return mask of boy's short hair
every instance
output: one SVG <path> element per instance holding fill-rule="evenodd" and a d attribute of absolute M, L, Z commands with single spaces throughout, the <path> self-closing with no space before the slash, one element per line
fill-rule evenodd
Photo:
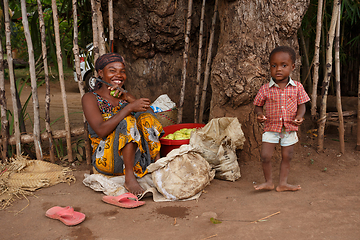
<path fill-rule="evenodd" d="M 279 52 L 284 52 L 289 54 L 291 59 L 294 64 L 296 60 L 296 54 L 293 48 L 292 48 L 288 46 L 279 46 L 272 50 L 272 52 L 271 52 L 269 57 L 269 61 L 270 63 L 271 56 L 276 53 Z"/>

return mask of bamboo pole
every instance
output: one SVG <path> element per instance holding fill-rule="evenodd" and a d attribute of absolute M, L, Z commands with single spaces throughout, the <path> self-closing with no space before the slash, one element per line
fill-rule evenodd
<path fill-rule="evenodd" d="M 114 38 L 114 34 L 113 15 L 113 0 L 108 0 L 108 5 L 109 21 L 109 40 L 110 52 L 114 52 L 113 45 Z"/>
<path fill-rule="evenodd" d="M 338 11 L 338 18 L 336 27 L 335 48 L 335 65 L 336 85 L 336 100 L 337 98 L 336 104 L 339 117 L 339 127 L 338 129 L 339 133 L 340 149 L 340 153 L 344 154 L 345 152 L 344 130 L 344 120 L 343 115 L 341 98 L 340 71 L 340 53 L 339 55 L 340 49 L 340 24 L 341 10 L 339 6 Z M 341 0 L 340 3 L 341 5 Z"/>
<path fill-rule="evenodd" d="M 55 130 L 51 133 L 53 134 L 53 139 L 57 139 L 64 138 L 67 136 L 67 131 L 65 130 Z M 22 135 L 21 136 L 21 143 L 25 144 L 26 143 L 30 143 L 34 141 L 33 135 L 31 134 L 24 134 Z M 81 128 L 72 129 L 70 133 L 73 137 L 82 135 L 83 133 L 84 135 L 84 129 L 83 127 L 79 127 Z M 13 145 L 15 145 L 16 144 L 16 140 L 14 136 L 10 136 L 8 140 L 8 144 Z M 43 132 L 40 136 L 42 140 L 46 140 L 48 137 L 46 131 L 44 134 Z M 0 144 L 3 144 L 4 139 L 0 139 Z"/>
<path fill-rule="evenodd" d="M 183 109 L 184 101 L 185 90 L 186 80 L 187 68 L 188 60 L 188 56 L 190 37 L 191 24 L 192 8 L 193 0 L 188 0 L 188 6 L 187 19 L 185 37 L 185 43 L 183 55 L 183 65 L 181 83 L 181 88 L 179 104 L 177 122 L 178 124 L 182 122 Z"/>
<path fill-rule="evenodd" d="M 202 53 L 203 30 L 204 26 L 204 22 L 205 8 L 206 0 L 203 0 L 201 12 L 200 26 L 199 35 L 199 40 L 198 55 L 197 70 L 196 89 L 195 98 L 194 117 L 194 122 L 197 123 L 198 123 L 199 113 L 199 95 L 200 89 L 201 73 Z"/>
<path fill-rule="evenodd" d="M 57 9 L 56 0 L 52 0 L 52 8 L 53 14 L 54 28 L 56 45 L 56 49 L 58 66 L 60 85 L 62 97 L 63 106 L 65 123 L 66 138 L 67 146 L 68 160 L 69 162 L 73 162 L 73 158 L 71 140 L 70 130 L 69 117 L 67 105 L 66 92 L 64 79 L 63 66 L 61 49 L 60 38 L 59 26 L 58 17 L 58 13 Z"/>
<path fill-rule="evenodd" d="M 313 84 L 311 96 L 311 115 L 313 122 L 316 118 L 317 104 L 317 90 L 319 75 L 319 67 L 320 63 L 319 62 L 320 48 L 320 44 L 322 25 L 322 19 L 323 13 L 322 15 L 323 9 L 322 11 L 323 4 L 323 0 L 318 0 L 318 1 L 317 24 L 316 29 L 315 48 L 313 64 L 314 64 L 313 69 Z"/>
<path fill-rule="evenodd" d="M 78 85 L 80 92 L 81 98 L 85 94 L 84 85 L 85 85 L 83 80 L 81 76 L 80 63 L 79 51 L 78 40 L 78 28 L 77 24 L 78 20 L 77 15 L 77 0 L 72 0 L 73 17 L 74 23 L 74 31 L 73 46 L 73 50 L 75 61 L 75 67 L 78 81 Z M 83 113 L 84 129 L 84 135 L 85 149 L 86 161 L 89 166 L 91 163 L 91 148 L 88 135 L 88 131 L 86 119 L 84 114 Z"/>
<path fill-rule="evenodd" d="M 318 133 L 318 151 L 324 151 L 324 135 L 326 120 L 326 116 L 327 98 L 329 86 L 332 70 L 332 63 L 333 57 L 332 59 L 333 45 L 334 39 L 336 26 L 338 19 L 338 8 L 340 8 L 340 0 L 334 0 L 332 15 L 331 21 L 330 28 L 327 35 L 328 43 L 327 41 L 326 58 L 326 62 L 327 72 L 324 77 L 322 87 L 322 100 L 321 104 L 320 113 Z"/>
<path fill-rule="evenodd" d="M 104 30 L 103 25 L 103 19 L 101 9 L 101 0 L 96 0 L 97 21 L 98 27 L 97 25 L 98 31 L 99 51 L 100 56 L 106 53 L 105 40 Z"/>
<path fill-rule="evenodd" d="M 1 139 L 3 139 L 3 143 L 1 146 L 1 155 L 3 164 L 8 158 L 7 157 L 7 150 L 9 134 L 9 123 L 7 117 L 7 105 L 5 93 L 5 74 L 4 70 L 5 68 L 4 63 L 5 63 L 4 59 L 4 55 L 2 45 L 2 37 L 0 34 L 0 93 L 1 123 Z"/>
<path fill-rule="evenodd" d="M 37 82 L 35 70 L 35 63 L 33 46 L 28 22 L 26 4 L 26 0 L 21 0 L 22 24 L 23 22 L 24 32 L 25 36 L 28 50 L 29 63 L 30 77 L 31 81 L 32 97 L 33 102 L 34 122 L 33 132 L 34 138 L 34 144 L 36 156 L 37 160 L 43 160 L 43 155 L 41 147 L 40 130 L 40 122 L 39 103 L 37 91 Z"/>
<path fill-rule="evenodd" d="M 202 123 L 205 104 L 207 87 L 209 79 L 211 66 L 212 53 L 212 49 L 214 40 L 215 26 L 217 16 L 218 8 L 218 0 L 215 0 L 214 13 L 213 15 L 211 28 L 210 33 L 210 37 L 208 49 L 206 65 L 205 71 L 204 78 L 202 93 L 200 106 L 200 110 L 199 123 Z"/>
<path fill-rule="evenodd" d="M 45 103 L 45 122 L 47 135 L 47 139 L 49 142 L 49 148 L 50 162 L 54 163 L 55 161 L 54 146 L 50 121 L 50 89 L 49 74 L 47 58 L 46 36 L 44 19 L 41 1 L 37 0 L 38 9 L 39 17 L 39 24 L 41 36 L 42 56 L 42 58 L 44 66 L 44 71 L 46 88 Z"/>
<path fill-rule="evenodd" d="M 92 17 L 92 21 L 93 39 L 93 51 L 94 63 L 95 63 L 99 56 L 99 42 L 98 37 L 99 39 L 98 32 L 98 26 L 97 21 L 98 17 L 97 16 L 96 5 L 95 0 L 91 0 Z M 96 71 L 95 70 L 94 74 L 96 77 L 98 76 Z"/>
<path fill-rule="evenodd" d="M 360 149 L 360 69 L 359 67 L 358 83 L 358 102 L 357 119 L 357 143 L 356 150 L 359 151 Z"/>
<path fill-rule="evenodd" d="M 21 135 L 19 125 L 19 111 L 16 98 L 16 88 L 14 72 L 12 53 L 11 46 L 11 30 L 10 26 L 9 9 L 9 4 L 8 0 L 4 0 L 4 9 L 5 23 L 6 43 L 7 57 L 9 73 L 11 95 L 13 108 L 14 130 L 14 134 L 16 142 L 16 153 L 17 155 L 21 155 L 21 144 L 20 137 Z"/>

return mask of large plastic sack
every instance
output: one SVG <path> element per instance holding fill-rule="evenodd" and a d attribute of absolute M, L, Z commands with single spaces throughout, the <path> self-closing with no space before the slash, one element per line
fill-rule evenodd
<path fill-rule="evenodd" d="M 147 169 L 152 175 L 153 182 L 159 192 L 167 198 L 173 200 L 187 199 L 201 192 L 210 182 L 214 178 L 215 172 L 204 158 L 200 155 L 196 149 L 189 145 L 183 145 L 178 148 L 171 151 L 164 157 L 149 165 Z"/>
<path fill-rule="evenodd" d="M 167 94 L 162 94 L 164 95 L 160 95 L 151 105 L 152 110 L 153 109 L 155 113 L 160 112 L 166 111 L 172 109 L 176 107 L 176 104 L 171 100 Z"/>
<path fill-rule="evenodd" d="M 200 154 L 208 161 L 212 168 L 216 170 L 215 178 L 232 181 L 234 181 L 241 177 L 240 168 L 237 160 L 236 149 L 242 149 L 245 141 L 245 137 L 240 124 L 237 118 L 227 117 L 212 119 L 206 126 L 193 132 L 190 138 L 190 145 L 201 150 Z"/>

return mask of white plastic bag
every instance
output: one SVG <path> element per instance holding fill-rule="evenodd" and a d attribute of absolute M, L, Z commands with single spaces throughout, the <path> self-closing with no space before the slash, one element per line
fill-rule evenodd
<path fill-rule="evenodd" d="M 241 177 L 240 168 L 238 162 L 237 163 L 236 149 L 242 149 L 245 139 L 241 126 L 237 118 L 227 117 L 212 119 L 206 126 L 193 132 L 190 139 L 190 145 L 198 149 L 201 149 L 201 156 L 203 156 L 216 171 L 215 178 L 226 180 L 233 181 Z"/>
<path fill-rule="evenodd" d="M 160 95 L 151 105 L 152 109 L 153 107 L 154 112 L 160 112 L 169 110 L 174 108 L 175 106 L 176 108 L 176 104 L 171 100 L 167 94 L 162 94 L 164 95 Z"/>

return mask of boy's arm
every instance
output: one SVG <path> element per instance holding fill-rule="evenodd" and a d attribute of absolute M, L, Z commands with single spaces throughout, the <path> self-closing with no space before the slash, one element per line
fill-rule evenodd
<path fill-rule="evenodd" d="M 263 111 L 263 107 L 261 106 L 255 106 L 255 112 L 257 115 L 257 121 L 260 123 L 266 122 L 264 121 L 267 119 L 265 115 L 264 117 Z"/>
<path fill-rule="evenodd" d="M 298 107 L 297 114 L 295 118 L 294 123 L 299 126 L 300 125 L 301 125 L 304 119 L 303 117 L 306 111 L 306 107 L 304 102 L 302 105 L 301 103 Z"/>

